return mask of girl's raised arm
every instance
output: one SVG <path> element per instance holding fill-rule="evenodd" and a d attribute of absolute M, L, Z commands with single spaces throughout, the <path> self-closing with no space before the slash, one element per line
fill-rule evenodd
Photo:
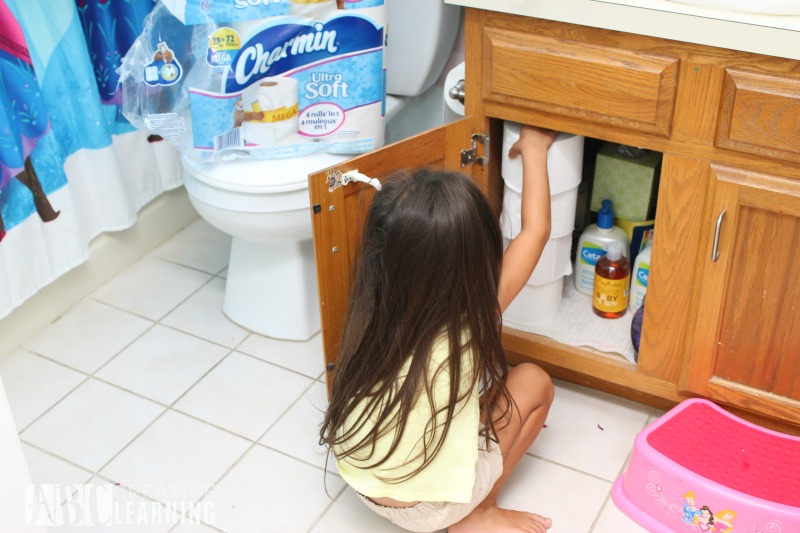
<path fill-rule="evenodd" d="M 498 296 L 501 312 L 503 312 L 522 289 L 530 277 L 550 236 L 551 217 L 550 208 L 550 197 L 547 164 L 547 150 L 552 144 L 557 132 L 530 126 L 523 126 L 518 140 L 510 149 L 509 154 L 512 158 L 521 156 L 523 164 L 523 182 L 521 216 L 521 231 L 512 241 L 504 254 Z"/>

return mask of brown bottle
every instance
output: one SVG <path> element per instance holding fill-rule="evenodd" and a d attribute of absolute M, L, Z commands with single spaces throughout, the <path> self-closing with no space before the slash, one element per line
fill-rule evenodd
<path fill-rule="evenodd" d="M 627 258 L 622 255 L 623 243 L 613 240 L 608 246 L 607 253 L 598 260 L 595 267 L 593 306 L 594 313 L 601 317 L 610 319 L 622 317 L 627 310 L 630 282 L 630 267 Z"/>

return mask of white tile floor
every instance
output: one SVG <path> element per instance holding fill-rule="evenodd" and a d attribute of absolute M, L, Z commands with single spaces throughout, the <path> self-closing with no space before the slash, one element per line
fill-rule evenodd
<path fill-rule="evenodd" d="M 53 531 L 149 531 L 166 533 L 251 532 L 375 533 L 400 531 L 367 511 L 329 465 L 325 476 L 325 458 L 317 444 L 317 427 L 326 404 L 320 335 L 301 343 L 278 341 L 245 331 L 226 319 L 221 311 L 229 239 L 199 220 L 125 271 L 0 361 L 0 369 L 34 483 L 113 486 L 115 503 L 127 500 L 114 528 L 64 526 Z M 502 505 L 536 512 L 553 517 L 552 533 L 635 533 L 644 531 L 616 508 L 608 495 L 613 481 L 622 471 L 636 434 L 661 413 L 653 409 L 560 381 L 547 425 L 516 470 L 500 498 Z M 202 523 L 184 513 L 195 511 Z"/>

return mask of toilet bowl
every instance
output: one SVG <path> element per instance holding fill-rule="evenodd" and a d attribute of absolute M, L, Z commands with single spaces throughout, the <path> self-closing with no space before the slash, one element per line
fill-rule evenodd
<path fill-rule="evenodd" d="M 354 156 L 320 152 L 303 158 L 264 161 L 247 159 L 205 163 L 183 156 L 183 180 L 190 200 L 200 216 L 213 226 L 233 237 L 223 305 L 223 311 L 230 320 L 256 333 L 279 339 L 305 341 L 320 330 L 319 306 L 307 175 L 328 167 L 336 165 Z M 408 0 L 401 2 L 386 2 L 394 53 L 387 53 L 387 73 L 395 67 L 403 76 L 387 77 L 387 94 L 388 106 L 387 114 L 397 116 L 414 97 L 430 89 L 443 69 L 454 43 L 460 17 L 460 7 L 427 0 Z M 425 38 L 419 35 L 419 20 L 426 20 L 431 29 Z M 408 71 L 409 54 L 414 56 L 418 68 Z"/>
<path fill-rule="evenodd" d="M 202 163 L 183 157 L 183 180 L 190 200 L 200 216 L 217 229 L 232 236 L 232 240 L 223 305 L 223 311 L 230 320 L 248 329 L 271 337 L 290 340 L 307 340 L 320 329 L 317 286 L 308 191 L 307 174 L 344 161 L 351 156 L 322 153 L 307 157 L 266 162 L 242 159 L 228 162 Z"/>

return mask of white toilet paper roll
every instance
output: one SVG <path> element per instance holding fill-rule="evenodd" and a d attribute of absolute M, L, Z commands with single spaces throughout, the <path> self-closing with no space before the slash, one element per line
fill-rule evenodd
<path fill-rule="evenodd" d="M 298 132 L 298 85 L 296 79 L 284 77 L 271 77 L 260 80 L 243 91 L 241 95 L 241 103 L 246 119 L 241 123 L 242 134 L 247 144 L 264 145 L 268 146 L 277 144 Z"/>
<path fill-rule="evenodd" d="M 290 13 L 294 16 L 305 17 L 318 19 L 323 18 L 337 9 L 337 4 L 336 0 L 290 0 Z"/>
<path fill-rule="evenodd" d="M 572 240 L 572 235 L 568 234 L 558 237 L 551 237 L 547 242 L 543 250 L 535 268 L 528 280 L 525 284 L 538 286 L 547 284 L 561 277 L 569 276 L 573 270 L 571 258 Z M 506 250 L 512 240 L 504 236 L 503 243 Z"/>
<path fill-rule="evenodd" d="M 582 176 L 584 137 L 563 133 L 559 133 L 548 151 L 547 158 L 550 191 L 551 195 L 555 195 L 578 186 Z M 522 171 L 522 161 L 520 157 L 512 159 L 508 156 L 509 149 L 519 138 L 521 125 L 507 120 L 504 124 L 503 137 L 503 157 L 501 165 L 501 173 L 506 185 L 515 191 L 521 192 L 523 180 Z"/>
<path fill-rule="evenodd" d="M 462 62 L 447 73 L 444 85 L 444 95 L 443 95 L 446 106 L 458 116 L 464 116 L 465 112 L 465 105 L 457 99 L 452 98 L 449 93 L 451 89 L 455 87 L 461 81 L 465 79 L 465 63 Z M 519 130 L 517 130 L 517 139 L 519 135 Z"/>
<path fill-rule="evenodd" d="M 551 282 L 543 285 L 526 285 L 506 309 L 503 315 L 503 322 L 511 325 L 534 326 L 550 323 L 556 318 L 561 307 L 564 277 L 560 277 Z"/>
<path fill-rule="evenodd" d="M 383 26 L 385 29 L 388 22 L 387 13 L 387 8 L 385 5 L 378 6 L 363 8 L 347 8 L 339 12 L 346 15 L 355 14 L 362 15 L 371 19 L 376 22 L 379 26 Z"/>
<path fill-rule="evenodd" d="M 558 237 L 572 233 L 574 229 L 577 204 L 578 187 L 562 192 L 551 196 L 550 206 L 551 210 L 551 238 Z M 502 212 L 500 223 L 503 236 L 512 239 L 519 234 L 521 227 L 521 217 L 522 195 L 505 185 L 504 190 Z"/>
<path fill-rule="evenodd" d="M 571 236 L 574 225 L 578 186 L 581 180 L 582 171 L 584 138 L 580 136 L 559 133 L 548 151 L 547 160 L 550 190 L 551 218 L 551 237 L 544 249 L 529 282 L 537 285 L 546 283 L 571 273 Z M 521 156 L 511 159 L 507 156 L 509 150 L 519 137 L 521 125 L 507 121 L 504 125 L 503 148 L 503 156 L 501 173 L 505 182 L 502 213 L 500 220 L 502 233 L 505 239 L 514 239 L 521 229 L 522 191 L 523 178 Z"/>

